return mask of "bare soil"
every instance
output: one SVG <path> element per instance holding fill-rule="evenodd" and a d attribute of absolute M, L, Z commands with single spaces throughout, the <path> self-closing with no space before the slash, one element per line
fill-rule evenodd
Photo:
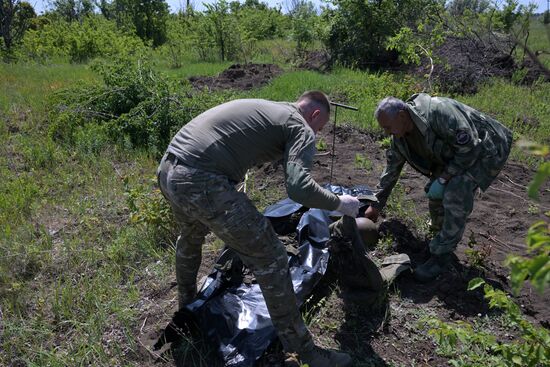
<path fill-rule="evenodd" d="M 548 82 L 548 77 L 540 67 L 526 57 L 519 63 L 510 53 L 513 43 L 510 39 L 500 39 L 496 36 L 489 39 L 473 38 L 448 37 L 443 44 L 434 51 L 435 62 L 433 66 L 433 72 L 431 76 L 442 92 L 454 94 L 473 94 L 477 92 L 480 85 L 492 77 L 511 79 L 515 72 L 522 70 L 522 77 L 517 76 L 517 81 L 528 86 L 540 78 Z M 430 74 L 431 65 L 429 59 L 424 59 L 421 66 L 414 71 L 420 78 Z"/>
<path fill-rule="evenodd" d="M 327 347 L 339 348 L 351 354 L 357 365 L 382 366 L 395 365 L 438 366 L 447 365 L 447 359 L 436 354 L 434 344 L 419 323 L 423 317 L 434 316 L 444 321 L 471 320 L 483 315 L 498 315 L 498 311 L 490 310 L 481 291 L 467 291 L 468 280 L 480 275 L 495 287 L 511 292 L 508 277 L 509 271 L 502 263 L 508 253 L 525 253 L 525 241 L 528 227 L 550 209 L 550 191 L 547 184 L 536 207 L 527 197 L 526 188 L 534 172 L 519 163 L 510 161 L 489 189 L 476 198 L 474 210 L 468 221 L 466 232 L 456 251 L 457 257 L 450 271 L 428 284 L 419 284 L 407 273 L 401 275 L 388 292 L 387 296 L 374 306 L 352 301 L 333 284 L 319 284 L 316 300 L 325 297 L 324 301 L 316 304 L 309 303 L 304 310 L 317 343 Z M 377 137 L 353 127 L 336 127 L 336 146 L 333 173 L 331 178 L 331 143 L 327 152 L 319 152 L 312 171 L 317 182 L 345 185 L 367 184 L 374 187 L 385 165 L 384 149 L 380 148 Z M 384 215 L 379 220 L 381 232 L 392 235 L 394 240 L 390 250 L 372 248 L 371 255 L 378 260 L 392 252 L 408 253 L 415 266 L 428 258 L 427 245 L 430 239 L 418 226 L 420 218 L 427 218 L 428 208 L 423 189 L 427 179 L 406 166 L 399 182 L 405 194 L 403 203 L 413 204 L 414 214 L 408 213 L 404 217 Z M 139 322 L 147 321 L 147 327 L 141 329 L 142 338 L 147 335 L 152 340 L 167 324 L 175 307 L 175 290 L 168 287 L 149 293 L 148 300 L 150 306 Z M 540 295 L 527 286 L 516 300 L 530 320 L 545 327 L 550 327 L 550 292 Z M 256 191 L 279 192 L 284 197 L 283 171 L 278 164 L 267 164 L 253 170 L 254 186 Z M 278 345 L 274 345 L 259 362 L 259 366 L 283 366 L 285 357 Z M 209 366 L 220 365 L 210 356 L 204 356 L 202 362 L 183 363 L 180 357 L 162 359 L 166 365 Z M 209 274 L 216 256 L 215 251 L 206 251 L 204 256 L 200 274 Z M 481 263 L 475 266 L 465 252 L 471 247 L 484 253 Z M 372 169 L 367 170 L 354 164 L 357 152 L 372 161 Z M 493 334 L 504 340 L 512 337 L 496 324 L 490 327 Z M 160 361 L 143 347 L 144 362 Z M 328 142 L 332 142 L 332 128 L 328 127 L 320 135 Z"/>
<path fill-rule="evenodd" d="M 315 50 L 306 53 L 301 59 L 297 67 L 301 69 L 323 72 L 329 71 L 331 67 L 331 56 L 327 51 L 323 50 Z"/>
<path fill-rule="evenodd" d="M 284 72 L 279 66 L 272 64 L 250 64 L 236 64 L 232 65 L 227 69 L 223 71 L 217 76 L 213 77 L 201 76 L 193 76 L 188 79 L 195 89 L 222 90 L 227 89 L 248 90 L 262 86 L 266 84 L 272 79 Z"/>

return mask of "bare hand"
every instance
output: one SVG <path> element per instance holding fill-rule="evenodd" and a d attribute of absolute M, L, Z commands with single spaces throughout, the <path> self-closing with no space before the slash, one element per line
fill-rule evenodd
<path fill-rule="evenodd" d="M 369 206 L 365 212 L 364 217 L 365 217 L 372 220 L 374 222 L 376 222 L 380 213 L 380 210 L 371 206 Z"/>

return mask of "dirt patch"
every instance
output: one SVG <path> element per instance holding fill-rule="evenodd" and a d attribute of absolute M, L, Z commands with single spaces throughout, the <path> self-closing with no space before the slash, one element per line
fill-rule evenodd
<path fill-rule="evenodd" d="M 283 70 L 279 66 L 272 64 L 234 64 L 215 77 L 197 76 L 190 77 L 189 80 L 194 88 L 202 90 L 222 90 L 227 89 L 248 90 L 262 86 L 266 84 L 275 77 L 282 74 Z"/>
<path fill-rule="evenodd" d="M 305 54 L 301 61 L 298 65 L 298 69 L 310 70 L 315 71 L 322 72 L 326 72 L 330 70 L 331 62 L 331 56 L 327 51 L 323 50 L 315 50 Z"/>
<path fill-rule="evenodd" d="M 531 84 L 541 77 L 548 82 L 548 79 L 540 68 L 530 60 L 526 60 L 519 64 L 514 59 L 507 51 L 512 49 L 511 40 L 494 38 L 490 40 L 473 39 L 453 37 L 448 37 L 444 43 L 434 51 L 435 59 L 440 61 L 435 63 L 432 77 L 443 93 L 466 94 L 473 94 L 478 91 L 478 87 L 491 77 L 498 77 L 511 79 L 515 72 L 521 70 L 522 77 L 518 77 L 518 81 L 524 84 Z M 421 66 L 413 72 L 423 78 L 430 73 L 430 60 L 424 59 Z"/>
<path fill-rule="evenodd" d="M 444 321 L 471 320 L 481 315 L 499 313 L 489 309 L 481 291 L 467 291 L 467 284 L 472 278 L 480 276 L 497 288 L 510 292 L 509 272 L 502 262 L 510 252 L 524 254 L 527 229 L 535 221 L 542 218 L 542 212 L 550 209 L 550 192 L 542 192 L 537 211 L 526 195 L 526 187 L 535 172 L 515 162 L 509 162 L 489 189 L 476 198 L 474 210 L 468 221 L 465 234 L 458 247 L 451 271 L 428 284 L 417 283 L 411 276 L 402 275 L 389 293 L 386 302 L 367 312 L 362 305 L 347 301 L 344 294 L 334 294 L 328 298 L 310 326 L 318 343 L 327 346 L 338 347 L 352 354 L 355 362 L 376 366 L 417 364 L 431 366 L 445 365 L 447 360 L 436 354 L 433 343 L 426 335 L 427 331 L 417 326 L 424 316 L 435 316 Z M 375 136 L 350 126 L 336 128 L 336 147 L 332 183 L 343 185 L 369 184 L 374 188 L 385 165 L 385 155 Z M 384 216 L 379 221 L 381 230 L 393 237 L 392 252 L 406 252 L 415 265 L 421 263 L 429 256 L 427 245 L 430 240 L 410 217 Z M 414 203 L 417 218 L 428 218 L 428 203 L 423 190 L 427 179 L 407 166 L 399 180 L 405 201 Z M 537 324 L 548 327 L 550 319 L 549 290 L 541 296 L 527 286 L 516 300 L 530 319 Z M 322 184 L 331 181 L 331 155 L 319 151 L 312 171 L 316 180 Z M 465 251 L 472 247 L 487 253 L 480 267 L 473 266 Z M 272 173 L 262 177 L 266 170 L 258 169 L 255 180 L 266 180 L 283 185 L 281 173 L 276 180 Z M 372 169 L 368 170 L 355 163 L 355 154 L 361 154 L 372 162 Z M 319 134 L 328 143 L 328 151 L 331 151 L 332 129 L 328 128 Z M 493 331 L 498 337 L 507 338 L 506 331 L 495 326 Z M 373 248 L 371 256 L 380 259 L 387 254 Z"/>
<path fill-rule="evenodd" d="M 541 192 L 541 201 L 535 205 L 527 197 L 526 188 L 534 172 L 515 162 L 509 162 L 489 189 L 476 198 L 474 210 L 468 221 L 465 234 L 458 247 L 451 271 L 427 284 L 416 283 L 410 275 L 403 274 L 388 292 L 387 296 L 375 305 L 367 307 L 348 298 L 339 288 L 322 281 L 313 297 L 303 311 L 318 345 L 344 350 L 351 354 L 356 364 L 373 366 L 404 365 L 439 366 L 447 365 L 447 359 L 436 354 L 434 345 L 421 322 L 426 316 L 434 316 L 444 321 L 471 321 L 481 315 L 498 315 L 498 311 L 490 310 L 481 291 L 467 292 L 468 281 L 480 275 L 497 288 L 510 292 L 507 268 L 502 265 L 507 253 L 525 253 L 524 239 L 530 224 L 542 217 L 544 211 L 550 210 L 550 191 Z M 328 144 L 328 150 L 319 152 L 314 161 L 313 174 L 317 182 L 350 186 L 364 184 L 374 187 L 385 165 L 385 155 L 376 138 L 362 130 L 347 126 L 336 128 L 336 146 L 333 173 L 331 178 L 331 154 L 332 130 L 329 126 L 320 134 Z M 402 214 L 389 216 L 386 212 L 379 221 L 382 231 L 393 239 L 389 249 L 374 248 L 370 254 L 378 260 L 394 252 L 406 252 L 416 266 L 430 256 L 426 248 L 430 238 L 420 226 L 418 218 L 428 218 L 428 204 L 422 191 L 427 179 L 406 166 L 393 195 L 403 195 L 402 205 L 412 205 L 414 213 L 407 211 Z M 274 192 L 284 193 L 284 172 L 278 164 L 267 164 L 252 170 L 253 188 L 249 193 L 253 198 Z M 528 287 L 516 299 L 529 319 L 540 325 L 550 327 L 550 291 L 541 296 Z M 171 314 L 164 301 L 168 298 L 172 307 L 175 301 L 175 289 L 150 295 L 147 300 L 156 307 L 148 308 L 141 321 L 148 320 L 146 329 L 160 330 L 169 322 Z M 285 356 L 276 343 L 259 362 L 258 366 L 284 366 Z M 471 248 L 484 250 L 486 254 L 480 266 L 474 266 L 465 251 Z M 205 252 L 200 274 L 208 274 L 216 254 L 212 252 Z M 491 325 L 491 332 L 501 340 L 509 340 L 509 331 Z M 373 164 L 368 166 L 356 164 L 355 154 L 361 154 Z M 218 366 L 215 358 L 195 366 Z"/>

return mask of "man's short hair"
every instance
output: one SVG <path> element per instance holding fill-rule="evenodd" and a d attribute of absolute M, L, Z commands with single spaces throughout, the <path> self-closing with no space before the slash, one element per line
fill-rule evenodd
<path fill-rule="evenodd" d="M 322 109 L 325 113 L 330 113 L 330 103 L 328 98 L 326 94 L 320 91 L 312 90 L 314 91 L 307 91 L 298 98 L 298 102 L 306 101 L 312 105 L 312 107 L 316 107 Z"/>
<path fill-rule="evenodd" d="M 374 117 L 378 120 L 380 115 L 382 112 L 389 117 L 392 118 L 396 117 L 399 112 L 408 108 L 406 103 L 400 99 L 391 96 L 385 98 L 380 101 L 374 113 Z"/>

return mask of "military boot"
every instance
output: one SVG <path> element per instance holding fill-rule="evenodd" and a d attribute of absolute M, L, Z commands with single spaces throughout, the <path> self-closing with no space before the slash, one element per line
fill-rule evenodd
<path fill-rule="evenodd" d="M 310 367 L 346 367 L 351 366 L 352 360 L 349 354 L 321 348 L 316 346 L 312 348 L 305 352 L 300 353 L 299 357 L 302 363 L 306 364 Z"/>
<path fill-rule="evenodd" d="M 195 298 L 197 294 L 196 290 L 196 286 L 192 287 L 178 287 L 178 303 L 179 309 L 183 309 L 186 305 L 192 302 Z"/>
<path fill-rule="evenodd" d="M 432 254 L 426 262 L 414 269 L 414 278 L 418 281 L 424 283 L 433 280 L 438 276 L 444 272 L 447 271 L 452 259 L 452 254 L 448 254 L 436 255 Z"/>

